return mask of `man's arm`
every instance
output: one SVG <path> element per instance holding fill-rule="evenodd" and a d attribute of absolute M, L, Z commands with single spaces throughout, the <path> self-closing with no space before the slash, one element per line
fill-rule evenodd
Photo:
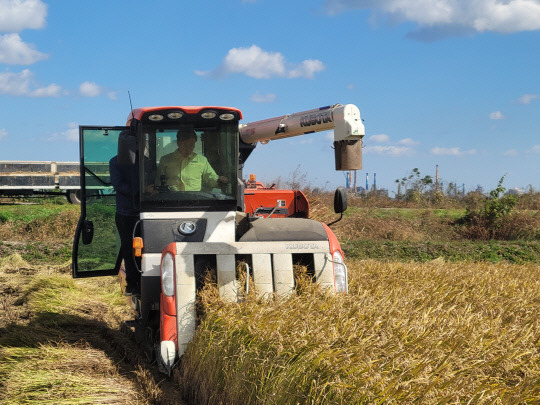
<path fill-rule="evenodd" d="M 227 184 L 228 182 L 228 178 L 224 176 L 218 176 L 218 175 L 209 163 L 207 159 L 206 161 L 205 168 L 204 167 L 203 176 L 203 182 L 207 185 L 213 187 L 217 187 L 220 183 L 223 184 Z"/>

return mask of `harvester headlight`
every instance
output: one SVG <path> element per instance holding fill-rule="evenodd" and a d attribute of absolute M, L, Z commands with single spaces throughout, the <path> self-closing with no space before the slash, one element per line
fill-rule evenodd
<path fill-rule="evenodd" d="M 224 121 L 229 121 L 234 119 L 235 118 L 234 114 L 230 113 L 224 113 L 220 115 L 219 118 Z"/>
<path fill-rule="evenodd" d="M 333 255 L 334 277 L 335 288 L 337 292 L 348 293 L 348 283 L 347 268 L 345 264 L 342 256 L 339 251 L 335 251 Z"/>
<path fill-rule="evenodd" d="M 152 121 L 160 121 L 164 119 L 163 115 L 159 114 L 153 114 L 149 116 L 148 119 Z"/>
<path fill-rule="evenodd" d="M 164 294 L 170 297 L 174 296 L 174 257 L 171 253 L 167 253 L 162 257 L 161 268 L 161 272 L 162 290 Z"/>
<path fill-rule="evenodd" d="M 167 116 L 170 119 L 179 119 L 183 117 L 183 113 L 181 112 L 170 112 L 172 113 L 168 113 Z"/>
<path fill-rule="evenodd" d="M 218 114 L 214 111 L 206 111 L 201 114 L 201 117 L 205 119 L 212 119 L 216 117 L 217 115 Z"/>

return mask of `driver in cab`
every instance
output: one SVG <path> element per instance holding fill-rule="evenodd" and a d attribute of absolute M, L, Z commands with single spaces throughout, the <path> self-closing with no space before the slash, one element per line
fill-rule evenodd
<path fill-rule="evenodd" d="M 155 181 L 155 189 L 164 189 L 172 191 L 201 191 L 202 187 L 209 188 L 214 188 L 221 184 L 228 184 L 228 179 L 224 176 L 218 176 L 205 157 L 194 152 L 195 145 L 197 141 L 196 131 L 184 129 L 177 132 L 177 143 L 178 149 L 171 153 L 161 157 L 157 170 Z"/>

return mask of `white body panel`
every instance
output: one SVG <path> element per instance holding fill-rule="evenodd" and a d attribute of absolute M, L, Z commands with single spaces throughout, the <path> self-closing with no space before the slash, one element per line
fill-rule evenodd
<path fill-rule="evenodd" d="M 160 353 L 163 364 L 169 375 L 173 366 L 176 356 L 176 352 L 175 343 L 172 341 L 160 341 Z"/>
<path fill-rule="evenodd" d="M 294 288 L 294 280 L 293 267 L 292 254 L 288 253 L 277 253 L 273 255 L 274 273 L 274 289 L 275 293 L 279 296 L 288 296 L 293 292 Z"/>
<path fill-rule="evenodd" d="M 161 254 L 143 254 L 142 257 L 141 267 L 142 272 L 142 276 L 160 276 Z"/>
<path fill-rule="evenodd" d="M 176 273 L 176 298 L 178 349 L 181 356 L 184 353 L 187 345 L 194 335 L 196 326 L 196 312 L 195 307 L 196 293 L 196 289 L 194 267 L 194 260 L 193 256 L 183 255 L 177 255 L 175 259 Z"/>
<path fill-rule="evenodd" d="M 216 241 L 225 242 L 233 242 L 235 238 L 235 211 L 228 212 L 144 212 L 140 214 L 141 220 L 158 219 L 162 219 L 203 218 L 207 219 L 207 225 L 204 240 L 210 242 Z M 161 253 L 145 253 L 142 257 L 141 270 L 143 276 L 160 276 Z"/>
<path fill-rule="evenodd" d="M 140 220 L 161 219 L 203 218 L 207 220 L 207 226 L 204 238 L 204 241 L 213 242 L 233 242 L 235 239 L 235 225 L 236 211 L 223 212 L 186 211 L 182 212 L 145 212 L 140 214 Z"/>

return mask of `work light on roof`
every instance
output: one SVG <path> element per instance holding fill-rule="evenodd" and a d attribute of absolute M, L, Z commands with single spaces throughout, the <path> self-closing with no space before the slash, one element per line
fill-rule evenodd
<path fill-rule="evenodd" d="M 224 113 L 219 116 L 219 117 L 221 120 L 226 121 L 233 120 L 235 118 L 234 114 L 230 113 Z"/>
<path fill-rule="evenodd" d="M 148 119 L 152 121 L 160 121 L 164 119 L 163 115 L 159 114 L 153 114 L 149 116 Z"/>
<path fill-rule="evenodd" d="M 209 119 L 215 118 L 217 114 L 213 111 L 206 111 L 201 114 L 201 116 L 202 118 Z"/>
<path fill-rule="evenodd" d="M 170 112 L 172 113 L 168 113 L 167 116 L 170 119 L 180 119 L 183 115 L 183 113 L 181 112 Z"/>

